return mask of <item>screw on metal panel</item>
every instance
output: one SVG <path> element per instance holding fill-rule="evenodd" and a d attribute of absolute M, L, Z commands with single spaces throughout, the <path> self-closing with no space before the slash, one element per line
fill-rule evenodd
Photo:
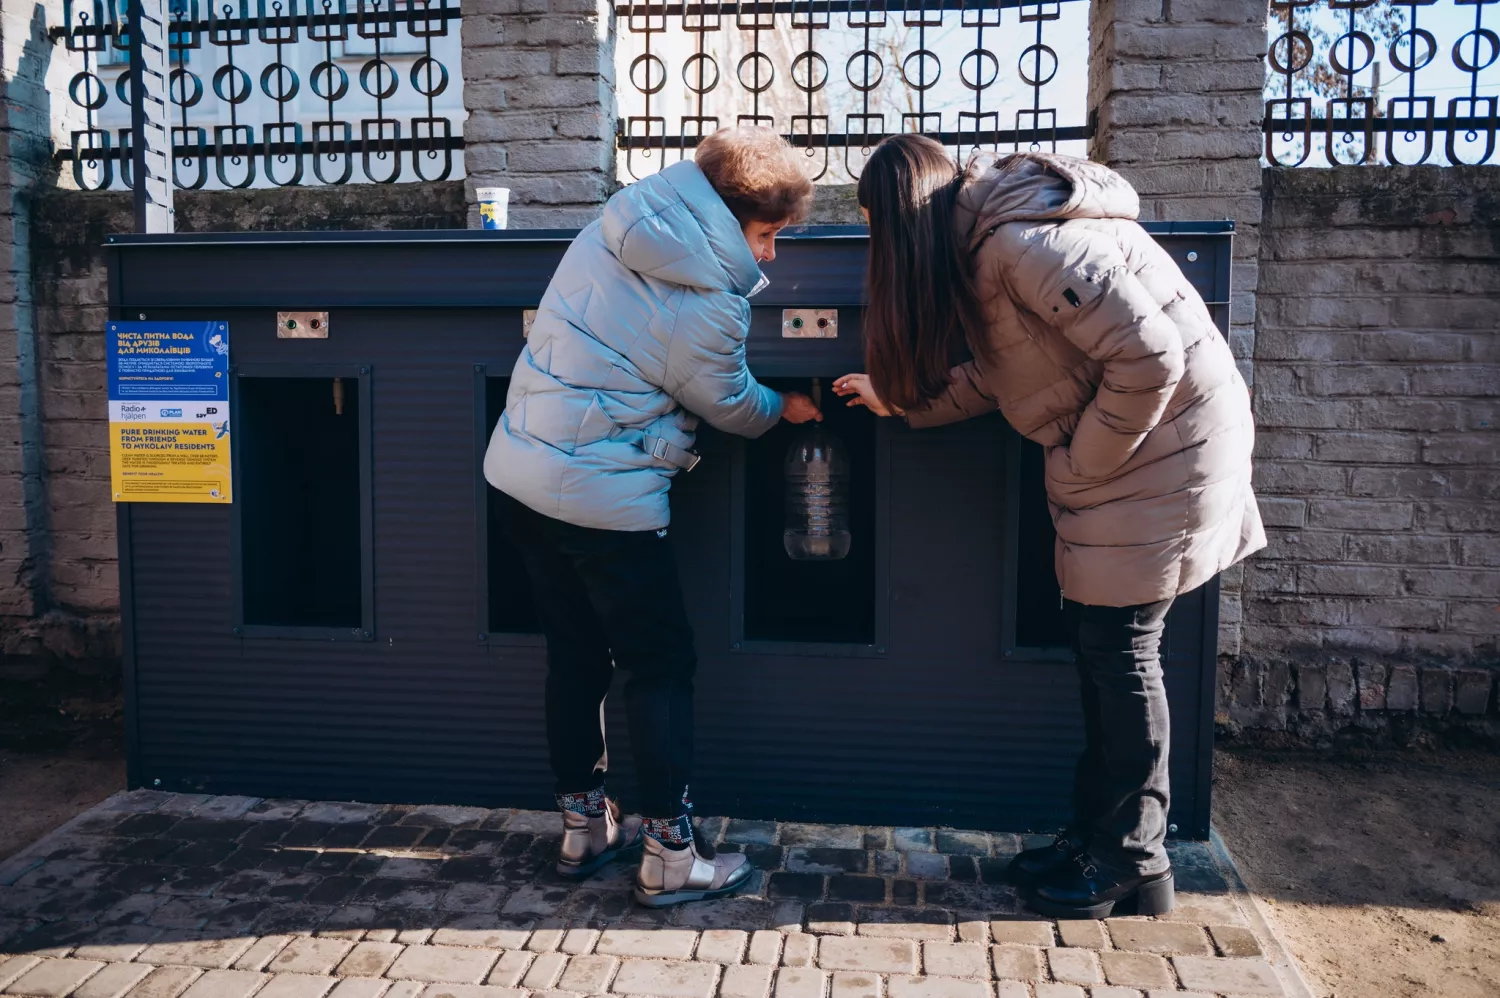
<path fill-rule="evenodd" d="M 143 312 L 138 314 L 139 320 L 147 320 L 147 314 Z"/>
<path fill-rule="evenodd" d="M 1169 834 L 1176 834 L 1178 830 L 1178 826 L 1174 823 L 1169 825 L 1167 830 Z"/>
<path fill-rule="evenodd" d="M 364 375 L 369 374 L 370 370 L 369 366 L 363 366 L 359 368 L 359 374 Z"/>
<path fill-rule="evenodd" d="M 153 786 L 160 786 L 162 781 L 158 778 L 153 780 Z"/>
<path fill-rule="evenodd" d="M 484 365 L 480 364 L 475 364 L 474 369 L 476 373 L 482 373 L 484 370 Z"/>
<path fill-rule="evenodd" d="M 1190 262 L 1195 262 L 1198 258 L 1198 253 L 1195 251 L 1189 251 L 1186 256 L 1187 260 Z"/>
<path fill-rule="evenodd" d="M 236 627 L 232 629 L 235 636 L 243 636 L 243 629 L 239 627 Z"/>

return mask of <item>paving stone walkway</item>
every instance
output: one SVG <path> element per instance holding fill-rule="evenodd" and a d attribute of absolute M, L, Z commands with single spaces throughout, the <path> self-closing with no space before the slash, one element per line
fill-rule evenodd
<path fill-rule="evenodd" d="M 826 826 L 710 818 L 701 827 L 724 850 L 745 852 L 758 871 L 744 896 L 661 911 L 637 907 L 630 896 L 631 866 L 620 864 L 579 886 L 552 872 L 560 826 L 557 814 L 440 806 L 390 806 L 137 792 L 119 793 L 12 860 L 0 864 L 0 994 L 44 998 L 568 998 L 590 994 L 658 998 L 1137 998 L 1288 995 L 1245 896 L 1232 888 L 1206 845 L 1175 844 L 1180 907 L 1165 918 L 1056 923 L 1028 914 L 1000 875 L 1009 856 L 1030 843 L 1015 835 L 933 829 Z"/>

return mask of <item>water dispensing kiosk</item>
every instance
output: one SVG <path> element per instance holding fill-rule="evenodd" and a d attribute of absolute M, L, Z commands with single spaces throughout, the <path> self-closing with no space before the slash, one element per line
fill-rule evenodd
<path fill-rule="evenodd" d="M 545 653 L 525 577 L 494 519 L 481 464 L 529 318 L 572 234 L 548 231 L 112 236 L 112 318 L 221 321 L 230 324 L 235 488 L 231 505 L 122 503 L 119 510 L 130 782 L 159 789 L 266 796 L 550 807 L 541 707 Z M 748 357 L 757 376 L 777 389 L 822 385 L 827 430 L 840 446 L 848 549 L 844 557 L 789 557 L 787 459 L 798 428 L 784 424 L 753 442 L 702 430 L 700 465 L 674 482 L 672 531 L 699 650 L 696 803 L 701 814 L 855 823 L 1053 830 L 1066 818 L 1071 769 L 1082 739 L 1076 684 L 1052 564 L 1052 530 L 1043 492 L 1040 450 L 1019 438 L 998 414 L 924 432 L 843 404 L 830 392 L 832 378 L 862 369 L 861 304 L 866 247 L 864 229 L 820 227 L 782 237 L 769 288 L 754 299 Z M 1179 600 L 1170 617 L 1164 656 L 1172 713 L 1173 818 L 1180 835 L 1207 837 L 1218 592 L 1216 582 Z M 1152 225 L 1227 331 L 1231 223 Z M 625 724 L 611 706 L 612 782 L 632 798 Z"/>

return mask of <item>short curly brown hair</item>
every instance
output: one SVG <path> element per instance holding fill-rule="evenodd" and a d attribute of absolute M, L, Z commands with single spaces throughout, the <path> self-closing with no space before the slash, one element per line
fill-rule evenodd
<path fill-rule="evenodd" d="M 704 139 L 697 147 L 695 161 L 742 227 L 753 221 L 795 223 L 805 218 L 809 210 L 813 189 L 797 153 L 780 135 L 765 127 L 740 126 L 721 129 Z"/>

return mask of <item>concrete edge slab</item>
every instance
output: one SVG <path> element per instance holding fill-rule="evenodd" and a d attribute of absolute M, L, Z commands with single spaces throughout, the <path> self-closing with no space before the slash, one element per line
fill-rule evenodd
<path fill-rule="evenodd" d="M 1252 929 L 1265 946 L 1267 959 L 1281 980 L 1287 998 L 1317 998 L 1289 950 L 1268 919 L 1261 900 L 1250 890 L 1241 876 L 1225 843 L 1216 828 L 1211 827 L 1209 842 L 1210 852 L 1221 873 L 1232 889 L 1245 899 L 1244 910 Z"/>

